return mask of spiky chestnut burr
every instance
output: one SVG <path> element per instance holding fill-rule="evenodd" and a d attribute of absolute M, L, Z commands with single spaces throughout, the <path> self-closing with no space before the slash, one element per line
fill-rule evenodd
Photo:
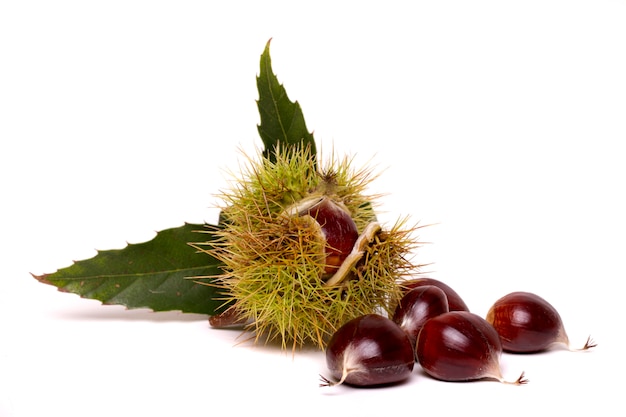
<path fill-rule="evenodd" d="M 214 278 L 227 295 L 223 301 L 233 304 L 229 313 L 255 333 L 255 340 L 278 340 L 282 347 L 296 347 L 311 343 L 322 349 L 336 329 L 350 319 L 382 310 L 391 315 L 402 293 L 397 281 L 415 272 L 418 267 L 409 260 L 411 252 L 418 244 L 413 234 L 415 227 L 405 228 L 406 219 L 400 220 L 386 231 L 376 221 L 373 209 L 376 197 L 363 194 L 373 177 L 370 169 L 354 171 L 350 158 L 332 159 L 324 166 L 308 150 L 293 147 L 286 151 L 277 147 L 275 160 L 248 158 L 248 164 L 234 179 L 232 189 L 221 193 L 223 219 L 221 228 L 216 231 L 217 241 L 203 249 L 224 264 L 223 274 Z"/>

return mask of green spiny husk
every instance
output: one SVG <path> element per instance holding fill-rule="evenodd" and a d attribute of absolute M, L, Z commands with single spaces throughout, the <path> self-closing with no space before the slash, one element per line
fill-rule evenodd
<path fill-rule="evenodd" d="M 407 258 L 417 244 L 412 235 L 414 228 L 405 229 L 406 221 L 399 221 L 391 229 L 378 232 L 366 247 L 362 257 L 351 269 L 349 278 L 336 285 L 326 285 L 322 278 L 325 264 L 325 240 L 318 223 L 309 216 L 284 215 L 287 208 L 308 197 L 326 196 L 348 208 L 360 234 L 375 217 L 373 209 L 375 197 L 363 194 L 372 177 L 370 170 L 354 170 L 350 158 L 331 159 L 328 165 L 318 169 L 315 157 L 306 149 L 292 148 L 284 150 L 277 147 L 274 162 L 262 157 L 256 161 L 249 158 L 249 166 L 235 179 L 233 188 L 222 193 L 224 226 L 216 231 L 217 239 L 206 251 L 224 263 L 224 274 L 214 278 L 228 296 L 223 300 L 232 304 L 238 314 L 250 320 L 248 329 L 256 331 L 256 339 L 278 340 L 283 348 L 300 346 L 311 343 L 322 348 L 335 330 L 347 321 L 360 315 L 380 311 L 390 314 L 390 306 L 395 306 L 400 296 L 399 280 L 413 272 L 416 267 Z"/>

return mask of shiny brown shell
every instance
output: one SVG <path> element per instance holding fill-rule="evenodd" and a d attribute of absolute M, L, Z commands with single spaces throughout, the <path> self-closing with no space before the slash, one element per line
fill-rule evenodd
<path fill-rule="evenodd" d="M 502 344 L 504 350 L 509 352 L 526 353 L 536 352 L 544 350 L 554 343 L 561 341 L 567 344 L 567 336 L 564 330 L 562 320 L 557 310 L 545 299 L 533 293 L 527 292 L 513 292 L 498 299 L 489 310 L 486 316 L 486 320 L 493 325 L 500 336 Z"/>
<path fill-rule="evenodd" d="M 376 314 L 368 314 L 356 318 L 347 322 L 334 333 L 327 346 L 325 354 L 327 366 L 336 382 L 331 382 L 323 378 L 326 386 L 342 383 L 357 386 L 371 386 L 391 384 L 405 380 L 410 376 L 414 366 L 414 353 L 408 337 L 402 329 L 389 318 Z"/>
<path fill-rule="evenodd" d="M 462 311 L 454 311 L 442 314 L 427 321 L 422 328 L 417 340 L 416 355 L 419 363 L 427 374 L 435 378 L 446 381 L 470 381 L 488 377 L 501 378 L 499 366 L 499 359 L 502 352 L 502 347 L 499 336 L 493 327 L 481 317 L 473 313 Z"/>

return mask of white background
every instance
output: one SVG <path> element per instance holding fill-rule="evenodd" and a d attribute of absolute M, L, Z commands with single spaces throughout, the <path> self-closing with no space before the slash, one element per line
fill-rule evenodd
<path fill-rule="evenodd" d="M 0 416 L 207 416 L 219 413 L 290 415 L 386 415 L 392 410 L 416 414 L 589 415 L 604 408 L 625 409 L 616 391 L 624 375 L 622 313 L 626 225 L 624 200 L 626 113 L 626 1 L 540 1 L 284 2 L 134 1 L 2 1 L 0 5 Z M 204 316 L 127 310 L 56 291 L 29 276 L 53 271 L 94 255 L 96 249 L 111 249 L 153 238 L 156 230 L 215 219 L 215 194 L 226 185 L 226 170 L 237 170 L 242 149 L 251 154 L 262 145 L 257 134 L 256 83 L 260 53 L 271 36 L 274 69 L 292 99 L 300 101 L 308 126 L 325 153 L 355 154 L 359 163 L 373 162 L 381 173 L 370 192 L 385 192 L 379 218 L 389 223 L 405 215 L 428 226 L 419 232 L 424 244 L 415 260 L 429 264 L 429 276 L 445 281 L 460 293 L 473 311 L 483 316 L 494 300 L 513 290 L 533 291 L 549 300 L 561 313 L 574 346 L 581 346 L 590 333 L 600 345 L 590 353 L 573 353 L 560 349 L 532 356 L 504 355 L 501 361 L 504 375 L 513 380 L 524 369 L 531 383 L 520 388 L 491 382 L 447 383 L 432 380 L 417 370 L 406 384 L 385 389 L 318 388 L 318 374 L 326 369 L 320 352 L 282 353 L 270 348 L 238 345 L 237 332 L 211 330 Z"/>

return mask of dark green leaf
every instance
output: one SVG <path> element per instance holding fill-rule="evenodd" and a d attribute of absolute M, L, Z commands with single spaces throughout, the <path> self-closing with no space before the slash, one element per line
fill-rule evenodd
<path fill-rule="evenodd" d="M 214 276 L 220 273 L 219 262 L 208 254 L 198 252 L 191 247 L 189 243 L 201 241 L 204 247 L 214 238 L 207 225 L 186 224 L 180 227 L 168 229 L 160 232 L 150 241 L 137 244 L 131 244 L 122 249 L 116 250 L 100 251 L 93 258 L 76 262 L 71 266 L 50 274 L 35 276 L 39 281 L 56 286 L 60 291 L 75 293 L 85 298 L 96 299 L 106 304 L 120 304 L 130 308 L 149 308 L 155 311 L 179 310 L 184 312 L 213 315 L 219 308 L 221 303 L 217 289 L 206 280 L 199 281 L 192 278 L 202 276 Z"/>
<path fill-rule="evenodd" d="M 264 156 L 274 161 L 274 152 L 277 145 L 283 146 L 305 147 L 309 146 L 312 156 L 316 155 L 315 142 L 313 136 L 307 129 L 301 108 L 298 102 L 290 102 L 285 89 L 279 82 L 272 69 L 269 49 L 270 41 L 268 41 L 261 57 L 260 72 L 257 81 L 259 96 L 257 103 L 261 122 L 258 126 L 258 130 L 265 147 Z"/>

